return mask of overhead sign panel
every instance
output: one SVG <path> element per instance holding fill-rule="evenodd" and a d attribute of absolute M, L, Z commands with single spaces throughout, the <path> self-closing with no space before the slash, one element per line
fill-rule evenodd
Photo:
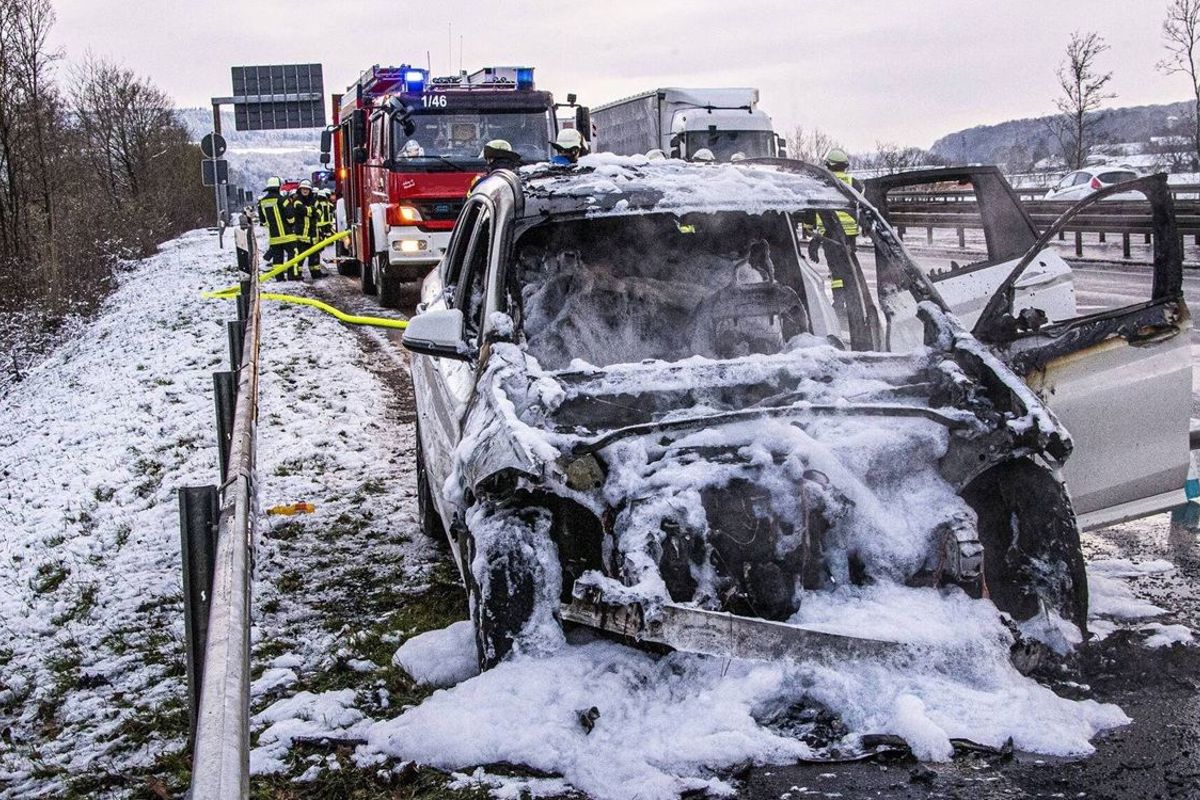
<path fill-rule="evenodd" d="M 246 66 L 232 68 L 233 95 L 230 99 L 234 105 L 235 125 L 238 131 L 325 127 L 326 123 L 322 69 L 321 64 L 292 64 L 288 65 Z"/>

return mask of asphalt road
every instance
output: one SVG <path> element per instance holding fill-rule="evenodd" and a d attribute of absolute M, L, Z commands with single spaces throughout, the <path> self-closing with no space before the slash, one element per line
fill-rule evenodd
<path fill-rule="evenodd" d="M 845 798 L 957 798 L 977 800 L 1008 798 L 1056 798 L 1200 800 L 1200 647 L 1145 649 L 1135 638 L 1119 632 L 1100 643 L 1086 647 L 1075 661 L 1045 681 L 1063 694 L 1117 704 L 1134 720 L 1132 724 L 1098 738 L 1094 756 L 1067 761 L 1017 753 L 1007 758 L 980 755 L 960 757 L 949 763 L 924 766 L 902 761 L 750 768 L 741 774 L 742 798 L 793 800 L 803 797 Z M 1187 521 L 1162 515 L 1084 535 L 1084 548 L 1090 558 L 1167 559 L 1177 566 L 1175 573 L 1137 578 L 1133 586 L 1139 595 L 1169 610 L 1169 616 L 1158 621 L 1182 623 L 1200 630 L 1200 537 Z M 1147 298 L 1151 271 L 1148 266 L 1093 263 L 1076 268 L 1077 299 L 1080 307 L 1110 307 L 1138 302 Z M 317 290 L 340 306 L 358 313 L 381 313 L 373 301 L 357 293 L 357 281 L 335 276 Z M 364 346 L 382 358 L 407 360 L 396 334 L 364 333 Z M 1200 309 L 1200 272 L 1187 272 L 1183 283 L 1189 305 Z M 411 403 L 411 387 L 395 387 L 403 402 Z M 1193 353 L 1200 342 L 1193 331 Z"/>

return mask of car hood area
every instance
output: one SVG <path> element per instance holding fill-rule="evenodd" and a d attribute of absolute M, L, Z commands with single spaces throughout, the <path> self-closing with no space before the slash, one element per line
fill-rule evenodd
<path fill-rule="evenodd" d="M 932 344 L 905 355 L 849 352 L 814 336 L 799 336 L 785 353 L 718 360 L 695 358 L 673 363 L 654 361 L 595 369 L 579 365 L 549 373 L 517 345 L 494 344 L 464 431 L 449 489 L 474 497 L 526 491 L 557 496 L 599 523 L 601 561 L 577 576 L 615 602 L 680 603 L 783 621 L 797 610 L 796 589 L 819 590 L 868 578 L 918 585 L 977 580 L 981 555 L 971 510 L 959 495 L 965 485 L 992 466 L 1027 455 L 1060 461 L 1070 450 L 1069 440 L 1054 418 L 1018 380 L 934 307 L 923 309 Z"/>

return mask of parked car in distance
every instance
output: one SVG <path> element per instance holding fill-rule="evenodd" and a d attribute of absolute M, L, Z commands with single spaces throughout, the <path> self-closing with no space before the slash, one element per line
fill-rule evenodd
<path fill-rule="evenodd" d="M 1069 173 L 1044 196 L 1045 200 L 1077 201 L 1101 189 L 1119 183 L 1136 179 L 1138 174 L 1134 170 L 1104 166 L 1097 166 L 1079 170 Z M 1119 200 L 1140 199 L 1141 195 L 1133 194 L 1127 196 L 1123 192 L 1110 198 Z"/>

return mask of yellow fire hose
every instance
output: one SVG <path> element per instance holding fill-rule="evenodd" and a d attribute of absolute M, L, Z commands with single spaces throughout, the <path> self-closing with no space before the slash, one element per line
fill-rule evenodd
<path fill-rule="evenodd" d="M 311 246 L 290 259 L 266 272 L 259 275 L 259 281 L 263 282 L 280 274 L 314 253 L 318 252 L 329 245 L 350 235 L 350 230 L 345 230 L 337 233 Z M 240 293 L 240 286 L 235 285 L 211 292 L 204 292 L 202 296 L 208 299 L 223 299 L 237 297 Z"/>
<path fill-rule="evenodd" d="M 312 307 L 329 314 L 341 321 L 350 324 L 399 329 L 407 328 L 407 321 L 387 318 L 348 314 L 326 303 L 312 298 L 293 295 L 263 292 L 259 295 L 261 299 L 290 303 Z M 265 281 L 281 273 L 327 246 L 349 235 L 350 231 L 341 231 L 314 245 L 283 263 L 260 275 L 259 282 Z M 234 299 L 240 294 L 240 285 L 235 285 L 219 290 L 202 293 L 206 299 Z"/>
<path fill-rule="evenodd" d="M 260 293 L 260 299 L 286 302 L 313 307 L 331 315 L 343 322 L 350 324 L 399 329 L 405 329 L 409 323 L 405 320 L 355 315 L 348 314 L 334 307 L 313 298 L 283 294 L 269 293 Z"/>

